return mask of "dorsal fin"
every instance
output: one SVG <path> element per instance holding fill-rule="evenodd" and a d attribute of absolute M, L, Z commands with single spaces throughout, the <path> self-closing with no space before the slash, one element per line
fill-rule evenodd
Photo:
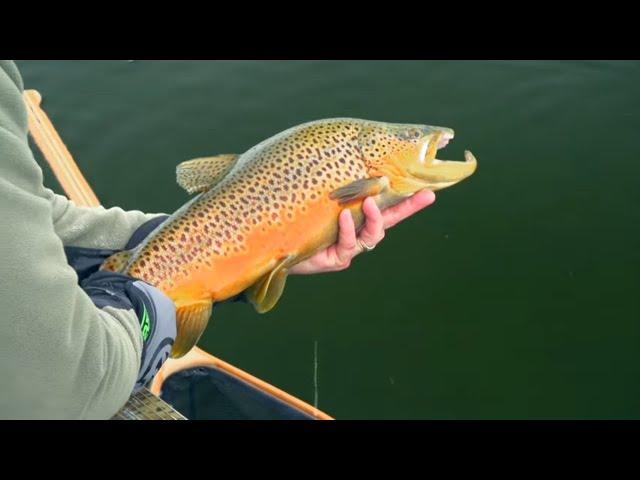
<path fill-rule="evenodd" d="M 180 163 L 176 169 L 177 183 L 190 194 L 205 191 L 218 182 L 227 174 L 232 167 L 239 156 L 235 154 L 226 154 L 217 156 L 197 158 Z"/>

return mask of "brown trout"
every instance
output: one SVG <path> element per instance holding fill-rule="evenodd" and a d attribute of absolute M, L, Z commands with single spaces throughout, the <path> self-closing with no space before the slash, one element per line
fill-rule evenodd
<path fill-rule="evenodd" d="M 422 189 L 439 190 L 450 186 L 471 175 L 476 169 L 476 158 L 467 150 L 464 162 L 444 161 L 435 158 L 437 150 L 445 146 L 455 133 L 449 128 L 421 125 L 384 123 L 357 119 L 339 118 L 315 121 L 291 128 L 260 143 L 241 155 L 225 155 L 194 159 L 177 166 L 177 181 L 186 191 L 199 194 L 178 210 L 133 250 L 118 253 L 108 259 L 101 268 L 127 274 L 159 288 L 175 302 L 177 315 L 177 337 L 172 352 L 173 359 L 184 355 L 196 344 L 208 323 L 214 302 L 219 302 L 244 292 L 259 313 L 267 312 L 277 303 L 283 291 L 288 271 L 292 266 L 334 243 L 337 238 L 339 212 L 345 208 L 351 209 L 357 229 L 365 222 L 361 207 L 366 196 L 372 196 L 381 208 L 393 205 Z"/>

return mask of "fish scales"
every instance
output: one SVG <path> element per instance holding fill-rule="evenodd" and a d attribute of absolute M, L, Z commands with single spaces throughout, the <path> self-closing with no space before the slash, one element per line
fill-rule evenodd
<path fill-rule="evenodd" d="M 250 263 L 268 255 L 275 248 L 280 255 L 284 254 L 287 246 L 303 243 L 309 230 L 288 230 L 286 244 L 282 244 L 282 235 L 287 227 L 297 224 L 302 217 L 319 218 L 313 214 L 321 205 L 330 203 L 325 194 L 346 183 L 366 176 L 366 167 L 359 154 L 356 128 L 348 125 L 341 128 L 331 122 L 298 129 L 281 139 L 272 139 L 247 152 L 226 178 L 209 191 L 203 193 L 183 212 L 170 218 L 143 248 L 139 257 L 129 265 L 127 273 L 151 283 L 169 294 L 178 289 L 192 276 L 194 270 L 215 276 L 207 286 L 212 296 L 230 294 L 224 290 L 228 283 L 240 283 L 242 259 L 251 254 Z M 226 270 L 226 263 L 234 270 L 233 276 L 218 275 L 216 270 Z M 264 258 L 266 264 L 273 260 Z"/>

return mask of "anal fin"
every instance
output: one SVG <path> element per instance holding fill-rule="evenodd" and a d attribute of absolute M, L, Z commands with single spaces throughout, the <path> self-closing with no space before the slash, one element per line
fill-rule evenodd
<path fill-rule="evenodd" d="M 212 311 L 213 302 L 210 300 L 199 300 L 187 303 L 177 303 L 176 310 L 177 336 L 171 352 L 171 358 L 178 358 L 189 352 L 197 343 L 208 324 Z"/>

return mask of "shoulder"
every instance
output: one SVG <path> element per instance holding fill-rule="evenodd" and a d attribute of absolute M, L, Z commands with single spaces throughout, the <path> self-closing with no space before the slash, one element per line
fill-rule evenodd
<path fill-rule="evenodd" d="M 0 131 L 3 130 L 7 131 L 21 139 L 25 138 L 27 131 L 27 114 L 22 94 L 23 90 L 23 83 L 22 78 L 14 62 L 4 60 L 0 60 Z"/>
<path fill-rule="evenodd" d="M 3 74 L 0 74 L 0 85 L 2 85 L 2 88 L 9 87 L 17 88 L 19 92 L 22 92 L 24 88 L 23 81 L 15 62 L 8 60 L 0 60 L 0 70 Z"/>

